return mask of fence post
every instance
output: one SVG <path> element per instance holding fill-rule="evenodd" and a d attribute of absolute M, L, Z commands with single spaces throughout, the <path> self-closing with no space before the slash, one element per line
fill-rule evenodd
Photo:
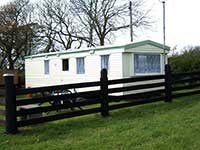
<path fill-rule="evenodd" d="M 172 89 L 171 88 L 172 82 L 171 79 L 172 81 L 171 76 L 171 68 L 169 64 L 166 64 L 165 67 L 165 102 L 172 102 Z"/>
<path fill-rule="evenodd" d="M 17 131 L 17 125 L 16 108 L 16 91 L 14 83 L 14 74 L 4 74 L 3 76 L 4 78 L 6 94 L 5 96 L 6 102 L 6 133 L 9 134 L 15 134 Z"/>
<path fill-rule="evenodd" d="M 108 82 L 107 71 L 106 69 L 102 69 L 101 72 L 100 83 L 101 81 L 100 91 L 101 89 L 101 114 L 104 118 L 105 117 L 109 115 L 109 109 L 108 94 Z"/>

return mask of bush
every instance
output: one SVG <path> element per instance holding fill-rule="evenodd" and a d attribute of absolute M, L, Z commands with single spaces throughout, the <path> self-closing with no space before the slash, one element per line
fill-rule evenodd
<path fill-rule="evenodd" d="M 174 55 L 173 56 L 169 58 L 169 64 L 170 64 L 172 68 L 172 72 L 175 73 L 192 72 L 200 71 L 200 47 L 191 47 L 186 49 L 185 49 L 182 54 L 178 54 Z"/>

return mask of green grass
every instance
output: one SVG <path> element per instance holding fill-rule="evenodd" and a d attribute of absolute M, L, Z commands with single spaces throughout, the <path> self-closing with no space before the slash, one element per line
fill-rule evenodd
<path fill-rule="evenodd" d="M 52 122 L 29 127 L 21 128 L 19 133 L 15 135 L 9 135 L 3 134 L 4 128 L 0 127 L 0 150 L 40 150 L 44 149 L 55 150 L 97 150 L 168 150 L 200 150 L 200 95 L 197 95 L 174 100 L 172 103 L 167 103 L 161 102 L 116 110 L 111 112 L 110 117 L 104 118 L 97 114 L 79 117 Z"/>

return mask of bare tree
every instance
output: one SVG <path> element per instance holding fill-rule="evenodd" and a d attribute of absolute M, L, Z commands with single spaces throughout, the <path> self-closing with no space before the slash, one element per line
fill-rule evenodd
<path fill-rule="evenodd" d="M 130 25 L 128 22 L 129 15 L 128 8 L 128 3 L 124 2 L 125 1 L 113 0 L 70 0 L 73 9 L 71 9 L 77 16 L 78 19 L 81 24 L 83 30 L 82 31 L 88 35 L 84 36 L 89 39 L 90 43 L 89 45 L 95 44 L 100 45 L 104 45 L 106 41 L 110 40 L 107 38 L 112 35 L 114 31 L 118 31 L 122 29 L 127 29 Z M 143 1 L 141 0 L 132 0 L 132 4 L 133 14 L 132 12 L 133 23 L 132 25 L 136 28 L 145 28 L 150 27 L 152 22 L 152 18 L 149 15 L 150 10 L 144 10 L 143 7 Z M 95 43 L 96 40 L 99 43 Z"/>
<path fill-rule="evenodd" d="M 14 69 L 15 64 L 18 60 L 18 59 L 22 58 L 26 55 L 31 53 L 31 48 L 34 32 L 34 28 L 35 24 L 30 21 L 29 17 L 32 10 L 30 9 L 32 8 L 29 2 L 29 0 L 16 0 L 8 4 L 1 7 L 0 8 L 0 50 L 1 54 L 0 63 L 0 67 L 6 67 L 4 68 Z"/>
<path fill-rule="evenodd" d="M 41 35 L 45 37 L 47 43 L 44 51 L 46 52 L 51 51 L 57 51 L 56 46 L 60 46 L 66 50 L 71 48 L 73 43 L 74 43 L 78 44 L 78 48 L 81 44 L 83 39 L 84 40 L 88 40 L 81 36 L 81 32 L 78 29 L 78 27 L 73 15 L 70 10 L 69 4 L 67 1 L 63 0 L 45 0 L 38 5 L 39 10 L 39 21 L 42 28 L 43 28 L 44 34 Z"/>

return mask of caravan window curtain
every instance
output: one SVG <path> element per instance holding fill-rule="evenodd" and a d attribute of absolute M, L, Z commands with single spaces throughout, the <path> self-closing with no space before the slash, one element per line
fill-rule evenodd
<path fill-rule="evenodd" d="M 80 57 L 76 59 L 77 70 L 77 74 L 84 74 L 85 72 L 85 66 L 84 57 Z"/>
<path fill-rule="evenodd" d="M 107 69 L 108 72 L 109 68 L 109 55 L 102 55 L 101 58 L 101 69 Z"/>
<path fill-rule="evenodd" d="M 49 74 L 49 60 L 44 60 L 44 74 Z"/>
<path fill-rule="evenodd" d="M 160 59 L 160 55 L 158 54 L 134 54 L 134 70 L 137 75 L 138 72 L 138 74 L 155 73 L 159 73 L 161 72 Z"/>

